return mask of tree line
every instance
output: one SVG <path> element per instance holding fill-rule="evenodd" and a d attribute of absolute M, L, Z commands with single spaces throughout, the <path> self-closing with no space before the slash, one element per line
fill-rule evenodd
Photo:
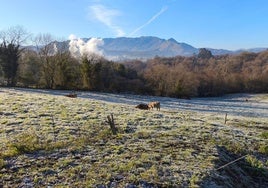
<path fill-rule="evenodd" d="M 49 34 L 39 34 L 31 39 L 33 45 L 26 48 L 22 46 L 23 42 L 29 37 L 27 32 L 21 27 L 13 27 L 5 31 L 0 32 L 0 84 L 3 86 L 13 86 L 39 88 L 54 89 L 83 90 L 110 92 L 121 92 L 142 93 L 144 83 L 142 79 L 140 79 L 136 71 L 126 67 L 122 64 L 110 61 L 96 54 L 88 54 L 78 59 L 73 57 L 69 51 L 69 45 L 63 42 L 56 46 L 55 39 Z"/>
<path fill-rule="evenodd" d="M 209 50 L 205 49 L 200 49 L 199 54 L 189 57 L 184 57 L 180 56 L 169 58 L 164 58 L 156 57 L 144 63 L 130 62 L 126 64 L 142 74 L 139 74 L 144 78 L 145 82 L 150 89 L 153 95 L 177 97 L 179 98 L 202 97 L 218 96 L 233 93 L 268 93 L 268 50 L 258 53 L 245 52 L 234 55 L 225 55 L 213 56 Z"/>
<path fill-rule="evenodd" d="M 78 59 L 73 57 L 68 50 L 68 44 L 60 43 L 55 50 L 55 39 L 49 34 L 40 34 L 31 39 L 35 45 L 30 48 L 24 48 L 22 45 L 29 35 L 25 30 L 20 27 L 15 27 L 8 30 L 0 32 L 0 84 L 3 86 L 14 86 L 53 89 L 84 90 L 91 91 L 114 92 L 118 93 L 121 92 L 183 98 L 200 97 L 217 96 L 229 93 L 248 92 L 253 93 L 268 92 L 268 51 L 257 53 L 246 52 L 236 55 L 229 55 L 213 56 L 209 50 L 205 49 L 200 49 L 199 53 L 190 57 L 177 56 L 169 58 L 157 57 L 144 61 L 135 60 L 122 62 L 114 62 L 106 59 L 95 54 L 89 54 Z"/>

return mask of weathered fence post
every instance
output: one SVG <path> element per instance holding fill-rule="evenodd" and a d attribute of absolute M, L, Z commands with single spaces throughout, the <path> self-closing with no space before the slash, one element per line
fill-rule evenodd
<path fill-rule="evenodd" d="M 111 130 L 114 135 L 117 134 L 117 130 L 118 131 L 116 127 L 115 126 L 113 115 L 113 114 L 107 116 L 108 121 L 107 122 L 110 126 Z"/>
<path fill-rule="evenodd" d="M 227 120 L 227 114 L 226 112 L 225 117 L 224 124 L 226 124 Z"/>

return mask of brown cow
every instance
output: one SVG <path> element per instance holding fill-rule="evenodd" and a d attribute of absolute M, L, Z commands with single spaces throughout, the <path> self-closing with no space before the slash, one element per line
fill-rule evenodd
<path fill-rule="evenodd" d="M 160 111 L 160 102 L 156 101 L 152 102 L 151 102 L 148 104 L 149 110 L 155 108 Z"/>
<path fill-rule="evenodd" d="M 64 96 L 72 98 L 77 98 L 77 94 L 68 94 Z"/>
<path fill-rule="evenodd" d="M 71 93 L 64 96 L 72 98 L 77 98 L 77 95 L 75 91 L 74 91 Z"/>
<path fill-rule="evenodd" d="M 147 104 L 140 104 L 135 107 L 136 108 L 144 110 L 148 110 L 149 108 Z"/>

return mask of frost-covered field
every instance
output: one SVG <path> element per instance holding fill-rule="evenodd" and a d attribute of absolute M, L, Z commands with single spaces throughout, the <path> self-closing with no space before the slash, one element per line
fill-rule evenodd
<path fill-rule="evenodd" d="M 131 105 L 136 105 L 140 103 L 147 103 L 151 101 L 161 101 L 161 108 L 172 110 L 176 110 L 180 111 L 183 110 L 201 112 L 208 113 L 206 112 L 219 114 L 219 115 L 227 113 L 231 115 L 237 116 L 252 117 L 257 117 L 261 118 L 264 117 L 268 117 L 268 94 L 241 94 L 227 95 L 223 97 L 207 98 L 195 98 L 191 100 L 178 99 L 166 97 L 143 96 L 139 95 L 123 94 L 111 94 L 107 93 L 87 92 L 78 92 L 78 97 L 114 103 L 119 103 Z M 49 90 L 41 90 L 21 89 L 17 89 L 21 91 L 45 93 L 55 95 L 64 95 L 69 93 L 69 91 Z"/>
<path fill-rule="evenodd" d="M 183 100 L 178 99 L 144 96 L 82 92 L 78 92 L 78 98 L 70 98 L 63 96 L 71 92 L 64 91 L 0 88 L 0 187 L 74 187 L 123 188 L 188 187 L 268 187 L 268 136 L 267 95 L 237 95 L 218 98 Z M 161 111 L 151 110 L 141 110 L 134 108 L 136 104 L 159 100 L 162 106 Z M 111 131 L 106 119 L 109 114 L 114 114 L 114 121 L 118 131 L 114 136 Z M 228 115 L 226 125 L 224 119 L 226 111 Z"/>

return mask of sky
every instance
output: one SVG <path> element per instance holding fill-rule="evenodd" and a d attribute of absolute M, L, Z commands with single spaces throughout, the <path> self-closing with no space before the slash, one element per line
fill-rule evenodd
<path fill-rule="evenodd" d="M 186 43 L 198 48 L 212 48 L 233 50 L 260 47 L 268 47 L 268 0 L 0 0 L 0 30 L 5 30 L 14 26 L 22 26 L 28 31 L 34 34 L 44 33 L 48 33 L 58 39 L 67 39 L 71 36 L 76 36 L 82 38 L 89 38 L 93 37 L 102 38 L 129 37 L 154 36 L 165 39 L 173 38 L 177 41 Z"/>

